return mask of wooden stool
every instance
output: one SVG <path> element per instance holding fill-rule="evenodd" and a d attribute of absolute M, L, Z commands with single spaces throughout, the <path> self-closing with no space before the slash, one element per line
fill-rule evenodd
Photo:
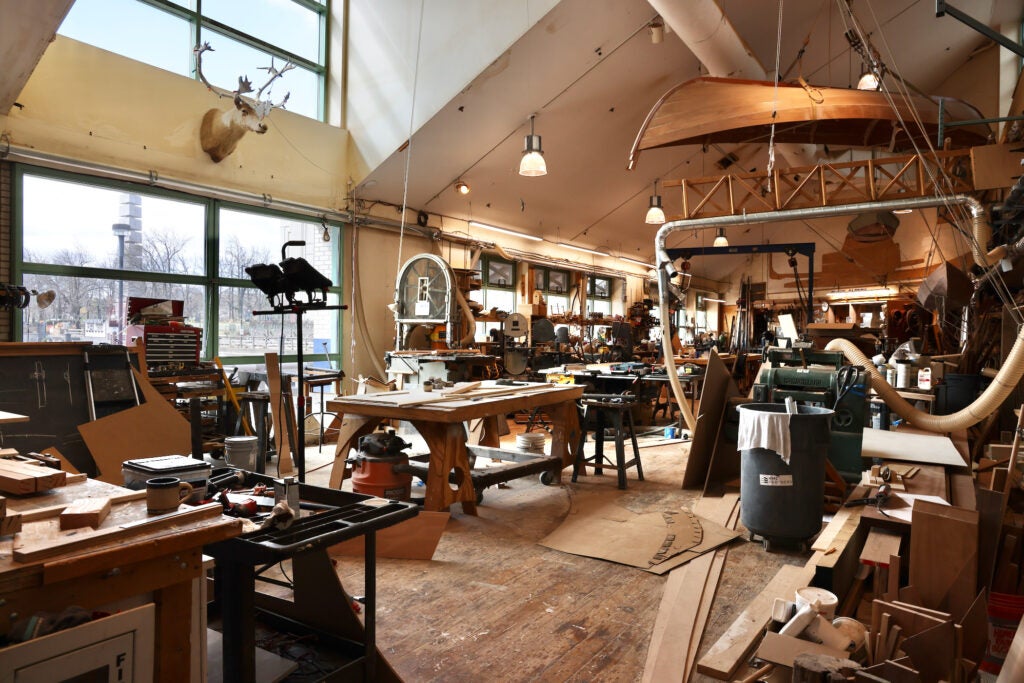
<path fill-rule="evenodd" d="M 246 419 L 253 428 L 257 439 L 256 473 L 265 473 L 266 463 L 269 457 L 273 452 L 270 441 L 270 401 L 269 392 L 257 391 L 238 392 L 239 404 L 239 413 L 234 430 L 236 435 L 244 434 L 242 421 Z"/>
<path fill-rule="evenodd" d="M 584 394 L 579 404 L 581 429 L 576 459 L 573 468 L 572 481 L 576 483 L 579 472 L 586 467 L 593 467 L 597 475 L 603 474 L 603 468 L 618 470 L 618 489 L 626 489 L 626 470 L 631 467 L 636 467 L 638 481 L 644 480 L 632 413 L 632 409 L 636 404 L 636 397 L 630 395 Z M 614 429 L 614 436 L 616 456 L 614 464 L 604 456 L 603 449 L 605 437 L 605 430 L 610 427 Z M 594 434 L 595 454 L 588 459 L 584 454 L 584 446 L 588 431 Z M 625 454 L 625 440 L 627 433 L 633 447 L 633 458 L 627 462 Z M 590 413 L 594 416 L 592 425 L 588 424 Z"/>

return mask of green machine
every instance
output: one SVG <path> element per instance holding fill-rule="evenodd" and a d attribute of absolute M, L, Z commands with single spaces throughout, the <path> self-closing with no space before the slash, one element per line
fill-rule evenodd
<path fill-rule="evenodd" d="M 861 480 L 863 430 L 870 415 L 866 370 L 862 367 L 844 365 L 842 353 L 809 349 L 786 349 L 770 348 L 766 357 L 770 367 L 764 368 L 753 387 L 753 400 L 759 403 L 782 403 L 789 396 L 799 403 L 827 408 L 834 410 L 831 426 L 831 438 L 828 456 L 833 466 L 847 481 L 856 482 Z"/>

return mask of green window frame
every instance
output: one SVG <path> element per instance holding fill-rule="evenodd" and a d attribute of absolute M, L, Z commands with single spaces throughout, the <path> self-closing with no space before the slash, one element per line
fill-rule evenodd
<path fill-rule="evenodd" d="M 330 271 L 320 269 L 333 283 L 341 283 L 344 258 L 343 224 L 305 215 L 259 207 L 128 182 L 72 173 L 24 164 L 15 164 L 13 168 L 12 274 L 14 282 L 25 282 L 35 276 L 96 282 L 151 283 L 202 291 L 203 346 L 201 355 L 206 361 L 216 357 L 238 364 L 260 363 L 264 361 L 262 353 L 222 353 L 220 327 L 221 297 L 224 290 L 251 292 L 256 296 L 245 299 L 254 311 L 270 309 L 269 302 L 250 280 L 236 273 L 220 275 L 220 226 L 222 210 L 247 213 L 315 226 L 315 238 L 319 241 L 325 229 L 330 235 L 334 251 Z M 65 264 L 25 261 L 24 256 L 26 208 L 25 203 L 25 176 L 71 183 L 81 187 L 168 199 L 203 207 L 201 272 L 138 271 L 125 262 L 125 267 Z M 340 361 L 343 344 L 343 316 L 339 310 L 328 326 L 334 353 Z M 13 319 L 13 340 L 25 339 L 25 315 L 35 312 L 32 304 Z M 324 350 L 315 346 L 314 337 L 305 337 L 304 342 L 306 359 L 311 361 Z M 328 291 L 328 303 L 337 304 L 343 301 L 344 292 L 340 284 L 334 284 Z M 260 316 L 267 319 L 273 318 L 278 329 L 294 328 L 294 318 L 285 315 L 279 322 L 275 316 Z M 298 357 L 293 344 L 281 355 L 284 360 L 293 361 Z M 270 261 L 276 262 L 280 256 L 280 244 L 270 249 Z"/>
<path fill-rule="evenodd" d="M 230 49 L 251 50 L 273 58 L 279 67 L 286 61 L 295 64 L 297 68 L 292 74 L 306 72 L 316 78 L 314 112 L 302 111 L 298 112 L 321 121 L 325 120 L 328 65 L 329 28 L 331 12 L 331 0 L 288 0 L 291 13 L 311 12 L 316 19 L 316 35 L 301 43 L 315 45 L 315 57 L 298 54 L 295 49 L 286 48 L 272 36 L 259 36 L 210 16 L 211 12 L 224 12 L 226 7 L 231 7 L 231 11 L 257 12 L 265 9 L 237 1 L 234 5 L 207 0 L 208 11 L 204 11 L 204 0 L 121 0 L 151 7 L 164 13 L 166 17 L 179 19 L 187 24 L 190 45 L 181 48 L 189 50 L 177 64 L 189 64 L 188 73 L 173 69 L 182 75 L 198 79 L 195 69 L 195 61 L 191 54 L 194 47 L 208 41 L 215 48 L 229 49 L 224 40 L 236 44 Z M 148 63 L 153 63 L 128 45 L 129 41 L 117 37 L 120 30 L 116 22 L 110 21 L 100 29 L 90 26 L 80 29 L 88 35 L 80 35 L 74 28 L 79 18 L 74 15 L 76 8 L 80 12 L 89 12 L 91 0 L 81 0 L 71 10 L 73 25 L 58 32 L 89 42 L 95 42 L 97 46 Z M 239 75 L 247 73 L 257 89 L 261 84 L 260 79 L 263 75 L 256 70 L 270 65 L 265 63 L 229 64 L 206 68 L 208 79 L 229 90 Z M 229 74 L 225 82 L 219 83 L 210 77 L 209 71 L 215 68 Z M 278 89 L 283 91 L 288 89 L 286 75 Z M 208 61 L 216 61 L 212 56 Z"/>

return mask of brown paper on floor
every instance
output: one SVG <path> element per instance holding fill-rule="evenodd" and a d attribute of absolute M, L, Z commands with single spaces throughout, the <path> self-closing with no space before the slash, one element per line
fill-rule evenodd
<path fill-rule="evenodd" d="M 376 532 L 376 557 L 381 558 L 431 560 L 440 539 L 451 513 L 421 510 L 416 516 Z M 364 537 L 360 536 L 330 547 L 328 551 L 331 556 L 364 556 Z"/>
<path fill-rule="evenodd" d="M 539 541 L 540 545 L 564 552 L 607 560 L 644 569 L 696 546 L 702 542 L 704 522 L 687 511 L 677 510 L 640 514 L 632 512 L 621 505 L 622 497 L 610 500 L 603 494 L 599 496 L 577 496 L 566 520 L 553 532 Z"/>

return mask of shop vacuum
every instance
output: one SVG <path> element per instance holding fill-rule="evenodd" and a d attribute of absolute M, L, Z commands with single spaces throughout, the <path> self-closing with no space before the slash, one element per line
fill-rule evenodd
<path fill-rule="evenodd" d="M 404 450 L 412 445 L 395 435 L 394 430 L 389 430 L 385 433 L 380 432 L 360 437 L 358 443 L 359 453 L 346 461 L 352 466 L 352 487 L 354 492 L 395 500 L 409 501 L 411 497 L 412 474 L 404 472 L 396 472 L 396 467 L 408 466 L 409 459 Z"/>

